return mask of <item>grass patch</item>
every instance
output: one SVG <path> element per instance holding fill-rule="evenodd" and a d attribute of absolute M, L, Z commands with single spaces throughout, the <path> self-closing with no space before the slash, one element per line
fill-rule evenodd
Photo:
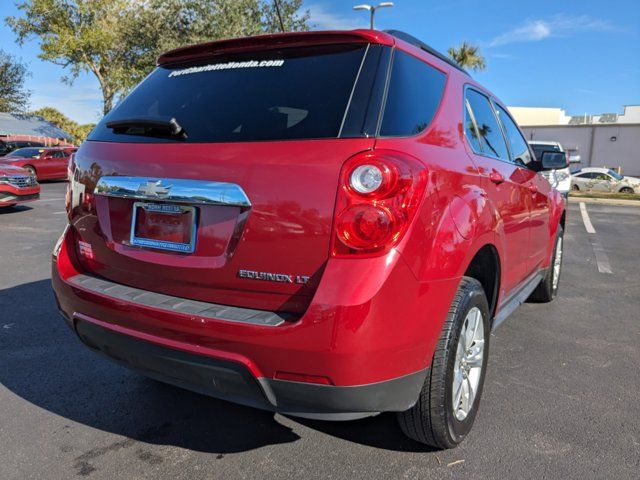
<path fill-rule="evenodd" d="M 636 200 L 640 201 L 640 194 L 605 193 L 595 192 L 579 192 L 571 191 L 569 195 L 576 198 L 587 198 L 623 200 Z"/>

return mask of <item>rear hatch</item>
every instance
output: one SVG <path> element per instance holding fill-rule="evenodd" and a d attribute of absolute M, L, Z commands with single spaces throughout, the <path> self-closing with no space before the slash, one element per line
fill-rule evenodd
<path fill-rule="evenodd" d="M 212 57 L 195 63 L 160 66 L 97 126 L 75 156 L 71 219 L 76 235 L 78 256 L 84 268 L 117 283 L 184 298 L 244 307 L 300 313 L 306 308 L 316 288 L 329 254 L 334 206 L 341 166 L 354 153 L 373 148 L 374 140 L 365 134 L 339 139 L 347 121 L 353 130 L 354 120 L 347 115 L 359 74 L 372 49 L 364 42 L 299 48 L 284 48 Z M 179 130 L 166 127 L 170 119 Z M 355 124 L 364 124 L 362 112 Z M 163 123 L 158 129 L 149 120 Z"/>

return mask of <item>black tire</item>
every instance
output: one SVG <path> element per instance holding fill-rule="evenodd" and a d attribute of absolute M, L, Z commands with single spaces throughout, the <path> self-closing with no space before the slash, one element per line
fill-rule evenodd
<path fill-rule="evenodd" d="M 626 194 L 633 194 L 634 192 L 634 190 L 632 188 L 628 187 L 624 187 L 620 189 L 619 193 Z"/>
<path fill-rule="evenodd" d="M 574 191 L 580 191 L 580 189 L 578 185 L 574 184 L 572 185 L 571 186 L 571 190 Z"/>
<path fill-rule="evenodd" d="M 547 303 L 552 301 L 557 295 L 562 268 L 562 253 L 564 250 L 563 245 L 563 228 L 559 224 L 550 264 L 545 275 L 537 287 L 532 293 L 527 301 L 538 303 Z M 558 253 L 558 246 L 559 241 L 561 246 L 560 257 L 560 262 L 558 276 L 558 281 L 554 284 L 553 279 L 554 271 L 554 267 Z"/>
<path fill-rule="evenodd" d="M 26 170 L 37 179 L 37 174 L 36 170 L 33 166 L 29 165 L 25 165 L 27 166 L 22 167 Z"/>
<path fill-rule="evenodd" d="M 463 441 L 473 425 L 480 401 L 486 370 L 489 348 L 490 326 L 490 317 L 487 299 L 481 284 L 473 278 L 463 277 L 448 314 L 435 350 L 430 369 L 416 404 L 408 410 L 398 413 L 398 421 L 401 429 L 409 438 L 439 449 L 453 448 Z M 461 422 L 454 414 L 452 391 L 457 345 L 468 313 L 474 306 L 481 311 L 484 330 L 484 349 L 479 381 L 471 408 L 466 417 Z"/>

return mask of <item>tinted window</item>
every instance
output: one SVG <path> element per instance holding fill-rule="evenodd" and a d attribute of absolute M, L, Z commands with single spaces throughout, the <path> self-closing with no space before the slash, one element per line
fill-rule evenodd
<path fill-rule="evenodd" d="M 545 151 L 557 152 L 561 150 L 560 149 L 557 145 L 547 144 L 531 144 L 531 148 L 533 149 L 536 159 L 541 160 L 542 153 Z"/>
<path fill-rule="evenodd" d="M 496 104 L 496 109 L 499 118 L 504 128 L 508 143 L 512 159 L 516 163 L 523 166 L 528 166 L 531 162 L 533 160 L 527 143 L 524 139 L 518 128 L 507 112 L 503 108 Z"/>
<path fill-rule="evenodd" d="M 120 104 L 105 117 L 89 136 L 89 140 L 128 142 L 226 142 L 337 137 L 354 83 L 367 46 L 359 45 L 336 45 L 313 48 L 294 48 L 220 56 L 208 60 L 204 63 L 159 67 Z M 186 140 L 114 133 L 105 126 L 108 121 L 130 119 L 141 116 L 174 117 L 187 134 Z"/>
<path fill-rule="evenodd" d="M 480 145 L 480 141 L 472 118 L 470 112 L 470 108 L 467 101 L 465 103 L 465 133 L 467 138 L 470 143 L 472 148 L 475 153 L 482 153 L 482 149 Z"/>
<path fill-rule="evenodd" d="M 428 126 L 436 112 L 442 96 L 446 79 L 446 75 L 412 56 L 400 51 L 395 51 L 388 93 L 380 135 L 385 136 L 405 136 L 414 135 L 422 131 Z"/>
<path fill-rule="evenodd" d="M 474 90 L 468 89 L 466 92 L 466 96 L 474 116 L 480 137 L 481 141 L 482 150 L 484 154 L 504 160 L 509 160 L 507 148 L 500 126 L 497 121 L 493 108 L 489 102 L 488 98 Z"/>
<path fill-rule="evenodd" d="M 43 152 L 43 150 L 39 148 L 20 148 L 15 150 L 7 155 L 7 157 L 19 157 L 36 158 L 40 156 Z"/>
<path fill-rule="evenodd" d="M 575 176 L 579 177 L 577 178 L 587 179 L 591 179 L 596 178 L 598 174 L 593 172 L 587 172 Z"/>

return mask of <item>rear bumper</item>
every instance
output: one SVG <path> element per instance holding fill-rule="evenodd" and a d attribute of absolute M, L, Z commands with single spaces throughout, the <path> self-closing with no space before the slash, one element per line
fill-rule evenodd
<path fill-rule="evenodd" d="M 75 321 L 76 332 L 84 344 L 116 362 L 157 380 L 206 395 L 253 407 L 302 417 L 332 420 L 346 420 L 364 417 L 382 411 L 400 411 L 411 407 L 423 384 L 426 372 L 419 372 L 400 378 L 379 383 L 352 387 L 340 387 L 262 378 L 257 379 L 239 363 L 179 351 L 115 332 L 86 319 Z"/>
<path fill-rule="evenodd" d="M 215 308 L 188 312 L 185 308 L 203 308 L 189 300 L 178 306 L 170 296 L 163 305 L 156 303 L 155 292 L 141 298 L 129 287 L 76 282 L 82 276 L 70 234 L 66 234 L 54 251 L 52 281 L 60 311 L 84 343 L 116 360 L 157 379 L 216 397 L 256 407 L 309 418 L 342 419 L 357 418 L 384 411 L 402 411 L 414 405 L 424 381 L 447 311 L 458 284 L 456 279 L 420 284 L 399 254 L 369 260 L 358 269 L 350 260 L 328 262 L 322 280 L 308 309 L 300 318 L 271 324 L 223 319 L 234 313 L 232 306 L 217 317 Z M 310 381 L 290 381 L 290 374 L 306 377 Z M 326 384 L 312 383 L 323 378 Z"/>

